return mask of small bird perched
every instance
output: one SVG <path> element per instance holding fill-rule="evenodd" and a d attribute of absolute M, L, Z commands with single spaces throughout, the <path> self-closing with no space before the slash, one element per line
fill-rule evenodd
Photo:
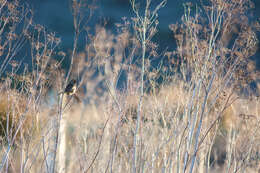
<path fill-rule="evenodd" d="M 65 89 L 64 92 L 60 92 L 63 93 L 64 93 L 68 95 L 72 95 L 75 94 L 76 90 L 76 83 L 77 83 L 75 79 L 72 79 L 68 84 Z"/>

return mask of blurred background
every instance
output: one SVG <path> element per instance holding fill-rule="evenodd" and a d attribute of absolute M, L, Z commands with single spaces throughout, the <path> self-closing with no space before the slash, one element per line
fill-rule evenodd
<path fill-rule="evenodd" d="M 71 11 L 71 2 L 68 0 L 27 0 L 29 6 L 33 9 L 34 15 L 34 22 L 42 25 L 49 29 L 49 31 L 54 32 L 61 38 L 61 41 L 59 49 L 66 52 L 70 52 L 72 48 L 73 44 L 74 31 L 73 28 L 73 19 Z M 90 22 L 88 24 L 90 31 L 94 32 L 96 25 L 101 25 L 112 32 L 116 32 L 117 27 L 114 25 L 117 23 L 123 23 L 122 17 L 126 17 L 129 21 L 134 15 L 130 5 L 129 0 L 95 0 L 96 8 Z M 159 53 L 165 50 L 174 50 L 176 45 L 173 35 L 172 31 L 169 29 L 169 25 L 181 21 L 181 17 L 184 13 L 183 3 L 191 2 L 194 4 L 201 4 L 201 0 L 168 0 L 166 6 L 159 11 L 159 20 L 158 33 L 153 37 L 154 41 L 159 45 L 158 50 Z M 249 19 L 255 20 L 260 18 L 260 0 L 252 0 L 252 1 L 256 7 L 248 14 Z M 259 49 L 253 58 L 256 62 L 257 69 L 260 69 L 260 51 Z M 84 49 L 86 37 L 80 38 L 78 48 L 80 49 L 77 51 Z M 152 3 L 159 3 L 160 1 L 156 0 L 152 0 Z M 258 40 L 260 40 L 260 35 L 258 32 Z M 144 0 L 139 1 L 144 3 Z"/>

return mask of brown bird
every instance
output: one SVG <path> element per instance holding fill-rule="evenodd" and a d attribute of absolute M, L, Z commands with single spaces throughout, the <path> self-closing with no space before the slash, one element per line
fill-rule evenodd
<path fill-rule="evenodd" d="M 59 94 L 64 93 L 68 95 L 72 95 L 75 94 L 77 88 L 76 87 L 76 83 L 77 83 L 75 79 L 72 79 L 68 84 L 65 89 L 64 92 L 62 92 Z"/>

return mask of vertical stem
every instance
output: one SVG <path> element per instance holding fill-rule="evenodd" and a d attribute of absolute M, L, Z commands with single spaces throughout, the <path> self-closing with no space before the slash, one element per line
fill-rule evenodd
<path fill-rule="evenodd" d="M 57 138 L 56 134 L 56 130 L 57 126 L 56 128 L 57 121 L 56 117 L 52 117 L 52 119 L 50 121 L 50 125 L 48 129 L 50 129 L 51 133 L 50 134 L 50 141 L 48 145 L 49 151 L 47 151 L 46 156 L 46 172 L 51 173 L 52 173 L 54 172 L 55 160 L 56 155 L 55 157 L 56 152 L 55 154 L 56 146 L 56 138 Z"/>
<path fill-rule="evenodd" d="M 58 117 L 56 121 L 55 119 L 55 129 L 54 129 L 56 133 L 55 140 L 53 155 L 53 163 L 51 169 L 51 173 L 54 173 L 55 172 L 55 168 L 56 164 L 55 166 L 57 152 L 58 148 L 59 141 L 60 127 L 61 124 L 60 124 L 63 117 L 62 113 L 63 109 L 64 99 L 63 101 L 64 95 L 65 94 L 61 94 L 59 99 L 58 112 Z"/>
<path fill-rule="evenodd" d="M 65 166 L 66 158 L 66 131 L 67 121 L 66 117 L 67 113 L 64 113 L 60 120 L 59 137 L 59 147 L 58 164 L 58 171 L 59 173 L 63 173 L 66 172 L 66 164 Z M 69 96 L 65 95 L 63 103 L 62 107 L 66 107 L 64 105 L 66 104 L 68 99 L 66 98 Z"/>
<path fill-rule="evenodd" d="M 147 18 L 148 8 L 146 5 L 144 20 L 142 23 L 142 60 L 141 80 L 140 93 L 141 95 L 139 101 L 137 112 L 137 121 L 135 133 L 134 139 L 134 143 L 133 162 L 133 173 L 137 172 L 136 171 L 137 161 L 137 146 L 139 142 L 140 139 L 139 132 L 141 121 L 141 114 L 142 104 L 144 93 L 144 80 L 145 66 L 145 62 L 146 44 L 146 40 L 147 22 Z"/>

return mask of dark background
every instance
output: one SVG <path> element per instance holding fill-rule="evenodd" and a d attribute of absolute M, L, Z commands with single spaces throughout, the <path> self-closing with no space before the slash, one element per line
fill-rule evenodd
<path fill-rule="evenodd" d="M 56 33 L 61 39 L 60 49 L 66 52 L 71 50 L 73 45 L 73 38 L 74 34 L 73 25 L 73 18 L 71 12 L 71 4 L 69 0 L 27 0 L 29 6 L 33 9 L 34 13 L 34 22 L 44 25 L 48 30 Z M 158 32 L 153 39 L 159 44 L 159 51 L 167 49 L 172 51 L 176 46 L 174 38 L 172 33 L 169 28 L 169 25 L 177 22 L 181 20 L 181 17 L 184 13 L 183 3 L 190 2 L 200 4 L 200 0 L 168 0 L 166 6 L 159 11 L 159 19 Z M 127 17 L 130 21 L 130 18 L 134 15 L 128 0 L 96 0 L 96 6 L 98 7 L 95 11 L 91 21 L 87 25 L 94 30 L 96 24 L 102 24 L 106 21 L 105 27 L 112 32 L 115 32 L 116 28 L 115 23 L 122 23 L 122 17 Z M 253 0 L 255 7 L 253 10 L 254 19 L 260 19 L 260 0 Z M 260 69 L 260 53 L 259 48 L 257 54 L 253 57 L 257 63 L 258 69 Z M 78 46 L 79 50 L 84 49 L 84 39 L 86 38 L 81 38 Z M 152 2 L 158 3 L 162 2 L 158 0 L 153 0 Z M 258 32 L 258 38 L 260 41 L 260 35 Z M 145 0 L 137 1 L 138 2 L 145 2 Z"/>

